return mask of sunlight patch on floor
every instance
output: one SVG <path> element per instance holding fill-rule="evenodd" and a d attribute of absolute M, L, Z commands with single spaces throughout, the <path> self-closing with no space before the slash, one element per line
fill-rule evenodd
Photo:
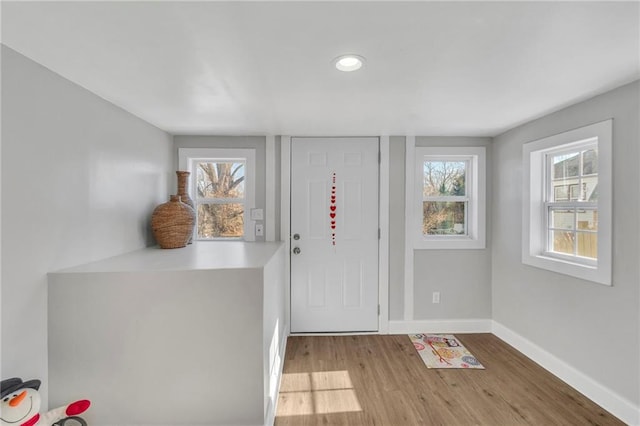
<path fill-rule="evenodd" d="M 287 416 L 321 414 L 362 411 L 348 371 L 331 371 L 327 372 L 295 373 L 285 373 L 282 377 L 278 402 L 277 416 Z"/>

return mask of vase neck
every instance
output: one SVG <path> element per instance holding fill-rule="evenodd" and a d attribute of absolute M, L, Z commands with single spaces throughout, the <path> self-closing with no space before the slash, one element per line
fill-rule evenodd
<path fill-rule="evenodd" d="M 187 180 L 190 174 L 190 172 L 186 171 L 176 171 L 178 183 L 177 188 L 178 186 L 178 194 L 179 194 L 183 195 L 187 193 Z"/>

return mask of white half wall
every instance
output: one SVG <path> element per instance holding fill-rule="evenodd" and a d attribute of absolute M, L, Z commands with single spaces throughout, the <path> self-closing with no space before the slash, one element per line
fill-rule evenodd
<path fill-rule="evenodd" d="M 153 244 L 148 224 L 153 208 L 167 199 L 170 185 L 174 180 L 171 136 L 56 74 L 3 45 L 2 50 L 2 188 L 2 285 L 1 314 L 2 358 L 1 373 L 3 378 L 17 376 L 27 379 L 38 378 L 44 382 L 41 390 L 46 408 L 48 387 L 47 342 L 47 272 L 127 252 Z"/>

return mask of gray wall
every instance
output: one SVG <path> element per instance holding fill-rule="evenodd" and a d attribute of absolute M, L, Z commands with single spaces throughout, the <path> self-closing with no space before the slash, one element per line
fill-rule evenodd
<path fill-rule="evenodd" d="M 492 188 L 487 184 L 487 248 L 475 250 L 414 250 L 414 320 L 465 319 L 491 319 L 491 204 Z M 404 137 L 391 137 L 390 143 L 390 320 L 404 320 L 404 267 L 405 219 L 404 204 L 405 154 Z M 491 138 L 450 137 L 416 137 L 416 146 L 483 146 L 487 148 L 487 182 L 491 182 L 492 170 Z M 433 291 L 441 292 L 441 304 L 431 304 Z"/>
<path fill-rule="evenodd" d="M 189 135 L 178 135 L 174 137 L 174 144 L 175 166 L 177 171 L 178 163 L 178 150 L 181 148 L 197 148 L 242 149 L 244 148 L 255 149 L 256 153 L 256 171 L 255 208 L 266 209 L 266 137 L 262 136 L 221 136 L 199 135 L 195 136 Z M 256 241 L 264 241 L 265 237 L 256 237 Z M 263 224 L 268 220 L 265 213 Z M 276 177 L 279 179 L 279 172 Z"/>
<path fill-rule="evenodd" d="M 638 188 L 640 82 L 635 82 L 511 130 L 493 139 L 493 163 L 500 165 L 494 170 L 493 183 L 493 319 L 519 334 L 635 404 L 640 404 L 639 376 L 640 342 L 639 235 L 640 192 Z M 604 120 L 613 117 L 613 287 L 608 287 L 521 264 L 522 190 L 522 145 L 527 142 Z"/>
<path fill-rule="evenodd" d="M 421 137 L 416 137 L 416 146 L 424 147 L 433 146 L 483 146 L 487 148 L 487 177 L 486 248 L 473 250 L 414 250 L 414 319 L 491 319 L 491 228 L 490 224 L 491 210 L 491 178 L 492 162 L 490 138 Z M 431 304 L 433 291 L 441 292 L 441 304 Z"/>
<path fill-rule="evenodd" d="M 389 290 L 389 320 L 404 320 L 404 262 L 405 226 L 405 137 L 396 137 L 389 138 L 389 166 L 390 170 L 389 177 Z"/>
<path fill-rule="evenodd" d="M 2 45 L 2 294 L 1 305 L 2 377 L 19 376 L 26 379 L 37 378 L 43 380 L 42 391 L 45 407 L 47 402 L 47 272 L 142 248 L 153 241 L 147 224 L 154 207 L 166 199 L 173 166 L 171 136 Z"/>

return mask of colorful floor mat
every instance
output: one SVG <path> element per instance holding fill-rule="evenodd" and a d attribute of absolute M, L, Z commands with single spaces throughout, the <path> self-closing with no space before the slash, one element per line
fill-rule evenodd
<path fill-rule="evenodd" d="M 484 369 L 484 367 L 460 342 L 454 335 L 446 334 L 411 334 L 409 336 L 419 354 L 428 368 L 456 368 L 479 369 Z"/>

